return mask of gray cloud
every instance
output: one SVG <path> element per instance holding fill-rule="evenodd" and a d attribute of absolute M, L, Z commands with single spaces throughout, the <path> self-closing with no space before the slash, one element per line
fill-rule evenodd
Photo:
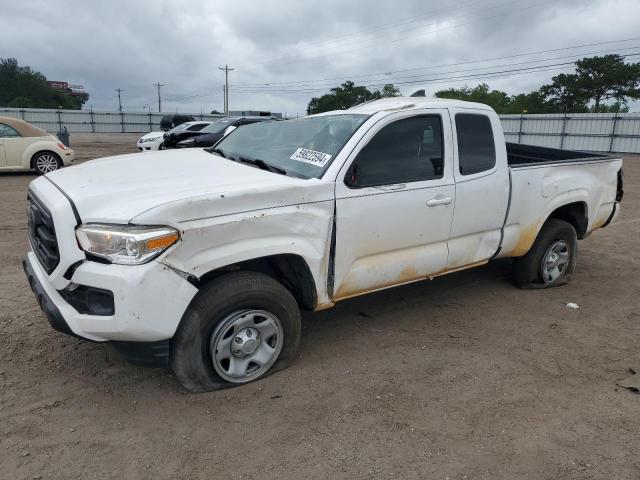
<path fill-rule="evenodd" d="M 310 97 L 341 81 L 302 82 L 310 79 L 351 78 L 361 84 L 382 84 L 400 77 L 418 76 L 410 81 L 469 74 L 448 72 L 488 66 L 511 65 L 526 61 L 635 46 L 620 53 L 640 52 L 640 41 L 590 47 L 517 58 L 372 77 L 355 77 L 359 75 L 462 62 L 639 36 L 640 4 L 635 0 L 510 0 L 462 0 L 454 3 L 444 0 L 405 0 L 400 3 L 376 0 L 305 2 L 292 0 L 180 1 L 130 1 L 88 2 L 81 0 L 16 2 L 0 0 L 0 57 L 15 57 L 52 79 L 84 84 L 91 96 L 89 103 L 96 109 L 112 109 L 117 106 L 116 87 L 124 88 L 123 101 L 125 108 L 157 107 L 153 82 L 162 82 L 165 110 L 193 111 L 221 109 L 223 75 L 217 67 L 226 64 L 237 68 L 231 74 L 231 109 L 258 108 L 302 114 Z M 429 92 L 453 86 L 474 85 L 484 81 L 511 94 L 536 88 L 561 70 L 555 70 L 488 79 L 457 79 L 439 83 L 400 85 L 405 94 L 424 87 Z"/>

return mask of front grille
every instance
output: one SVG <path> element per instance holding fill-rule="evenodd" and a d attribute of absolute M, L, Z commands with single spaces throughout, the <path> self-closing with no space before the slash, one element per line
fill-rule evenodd
<path fill-rule="evenodd" d="M 47 273 L 50 275 L 59 263 L 60 258 L 54 223 L 51 213 L 43 203 L 30 191 L 27 198 L 28 204 L 28 233 L 32 248 L 40 263 Z"/>

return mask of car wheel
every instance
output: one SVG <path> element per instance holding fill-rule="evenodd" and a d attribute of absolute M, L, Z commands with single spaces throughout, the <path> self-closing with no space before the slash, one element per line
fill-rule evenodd
<path fill-rule="evenodd" d="M 189 306 L 182 319 L 171 345 L 171 366 L 182 385 L 191 392 L 203 392 L 236 386 L 257 380 L 286 367 L 294 360 L 298 350 L 301 329 L 299 308 L 291 292 L 273 278 L 257 272 L 234 272 L 217 278 L 204 285 Z"/>
<path fill-rule="evenodd" d="M 533 245 L 527 254 L 514 260 L 513 270 L 515 283 L 521 288 L 548 288 L 568 283 L 576 265 L 577 255 L 577 235 L 574 227 L 568 222 L 552 218 L 545 223 L 538 235 Z"/>
<path fill-rule="evenodd" d="M 52 152 L 45 151 L 37 153 L 32 159 L 32 167 L 40 174 L 46 174 L 61 168 L 63 164 L 59 156 Z"/>

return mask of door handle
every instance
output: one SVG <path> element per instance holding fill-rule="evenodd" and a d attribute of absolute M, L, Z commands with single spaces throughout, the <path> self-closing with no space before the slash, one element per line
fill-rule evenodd
<path fill-rule="evenodd" d="M 452 203 L 452 198 L 443 195 L 439 195 L 426 202 L 426 205 L 430 207 L 441 205 L 447 205 L 451 203 Z"/>

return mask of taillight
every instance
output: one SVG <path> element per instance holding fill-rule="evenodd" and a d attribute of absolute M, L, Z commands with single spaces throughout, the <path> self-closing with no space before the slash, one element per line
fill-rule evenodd
<path fill-rule="evenodd" d="M 67 150 L 67 148 L 63 143 L 59 142 L 57 144 L 59 148 L 61 148 L 63 150 Z"/>
<path fill-rule="evenodd" d="M 621 168 L 618 172 L 617 177 L 617 184 L 616 201 L 619 202 L 622 200 L 624 192 L 623 189 L 623 172 Z"/>

